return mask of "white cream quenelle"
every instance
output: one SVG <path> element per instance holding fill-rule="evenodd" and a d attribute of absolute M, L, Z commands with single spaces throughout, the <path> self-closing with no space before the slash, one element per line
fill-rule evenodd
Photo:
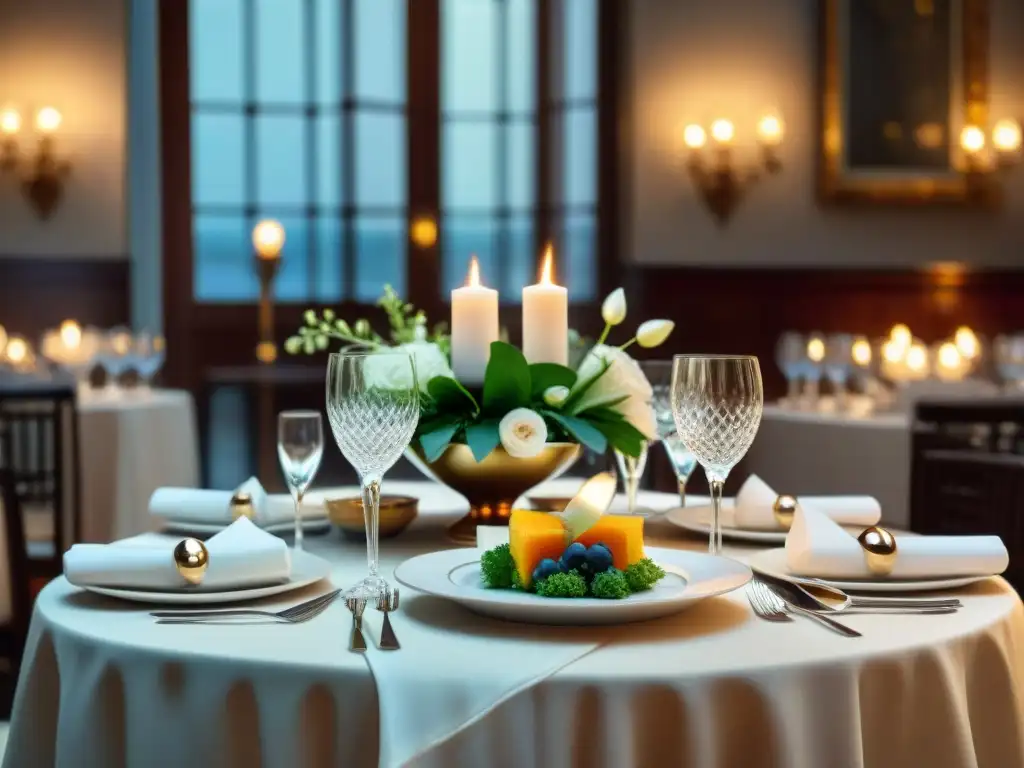
<path fill-rule="evenodd" d="M 780 494 L 756 475 L 750 475 L 739 490 L 732 507 L 723 509 L 722 526 L 744 529 L 781 530 L 773 512 L 773 505 Z M 857 527 L 866 527 L 877 524 L 881 518 L 881 508 L 879 502 L 871 496 L 841 495 L 823 496 L 797 496 L 798 507 L 806 503 L 839 524 Z"/>
<path fill-rule="evenodd" d="M 586 531 L 595 525 L 609 508 L 614 498 L 618 481 L 613 473 L 603 472 L 588 479 L 562 512 L 554 514 L 561 519 L 566 530 L 566 539 L 570 542 L 575 540 Z"/>
<path fill-rule="evenodd" d="M 915 579 L 1002 574 L 1008 565 L 1008 553 L 999 536 L 896 536 L 897 551 L 892 570 L 885 578 L 896 579 Z M 844 529 L 817 508 L 809 504 L 802 504 L 796 511 L 791 529 L 786 538 L 785 550 L 788 569 L 795 575 L 831 579 L 866 579 L 875 578 L 868 567 L 863 550 L 855 535 Z"/>
<path fill-rule="evenodd" d="M 235 493 L 248 493 L 252 501 L 256 524 L 261 525 L 289 522 L 295 518 L 294 503 L 288 495 L 272 496 L 267 493 L 257 478 L 252 477 L 232 491 L 167 487 L 157 489 L 149 500 L 149 514 L 164 520 L 215 525 L 232 523 L 233 517 L 230 504 Z"/>

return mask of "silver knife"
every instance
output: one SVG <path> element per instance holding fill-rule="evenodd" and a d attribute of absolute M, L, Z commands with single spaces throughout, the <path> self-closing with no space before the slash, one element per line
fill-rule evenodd
<path fill-rule="evenodd" d="M 362 617 L 366 604 L 366 600 L 362 598 L 346 598 L 346 605 L 353 615 L 353 624 L 351 633 L 349 650 L 353 652 L 365 652 L 368 648 L 362 632 Z"/>

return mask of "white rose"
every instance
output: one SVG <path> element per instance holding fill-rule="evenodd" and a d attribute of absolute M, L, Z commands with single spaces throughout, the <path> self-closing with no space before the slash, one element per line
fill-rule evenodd
<path fill-rule="evenodd" d="M 578 413 L 592 407 L 607 406 L 620 413 L 637 429 L 652 440 L 656 435 L 656 425 L 652 407 L 653 389 L 637 362 L 621 349 L 605 345 L 596 345 L 579 366 L 576 389 L 602 370 L 606 362 L 609 367 L 573 406 L 573 413 Z M 625 396 L 627 398 L 618 404 L 609 405 Z"/>
<path fill-rule="evenodd" d="M 516 408 L 505 415 L 499 423 L 499 435 L 501 443 L 508 454 L 516 458 L 530 458 L 537 455 L 543 448 L 547 440 L 547 427 L 542 417 L 533 410 L 526 408 Z"/>
<path fill-rule="evenodd" d="M 428 383 L 433 378 L 440 376 L 454 377 L 452 371 L 444 354 L 436 344 L 427 342 L 412 342 L 393 348 L 386 348 L 368 358 L 364 372 L 364 376 L 368 385 L 388 389 L 409 389 L 412 384 L 412 368 L 402 355 L 395 354 L 395 351 L 404 351 L 415 363 L 416 380 L 421 391 L 426 392 Z"/>

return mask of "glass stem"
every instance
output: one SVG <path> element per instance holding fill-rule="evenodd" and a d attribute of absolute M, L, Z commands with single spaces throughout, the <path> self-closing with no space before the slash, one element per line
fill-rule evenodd
<path fill-rule="evenodd" d="M 625 479 L 625 487 L 627 498 L 627 512 L 631 515 L 635 513 L 638 493 L 640 481 L 640 477 L 637 471 L 637 464 L 636 459 L 627 456 L 626 461 L 627 472 Z"/>
<path fill-rule="evenodd" d="M 722 547 L 722 533 L 720 516 L 724 483 L 724 479 L 720 479 L 708 472 L 706 473 L 711 494 L 713 512 L 712 519 L 712 526 L 709 543 L 709 553 L 713 555 L 720 555 Z"/>
<path fill-rule="evenodd" d="M 302 550 L 304 545 L 304 533 L 302 524 L 301 509 L 303 494 L 302 492 L 297 491 L 295 495 L 295 519 L 294 542 L 294 548 L 297 550 Z"/>
<path fill-rule="evenodd" d="M 370 577 L 378 577 L 378 544 L 379 522 L 380 479 L 376 477 L 364 478 L 362 485 L 362 492 L 364 512 L 364 518 L 367 548 L 367 558 Z"/>
<path fill-rule="evenodd" d="M 679 477 L 677 479 L 679 496 L 680 498 L 680 506 L 685 508 L 686 504 L 686 487 L 687 481 L 685 478 Z"/>
<path fill-rule="evenodd" d="M 797 376 L 788 377 L 787 386 L 787 392 L 786 401 L 789 406 L 794 406 L 798 403 L 800 396 L 800 382 Z"/>

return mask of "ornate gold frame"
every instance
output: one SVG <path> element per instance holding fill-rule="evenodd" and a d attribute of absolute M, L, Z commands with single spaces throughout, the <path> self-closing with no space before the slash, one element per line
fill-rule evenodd
<path fill-rule="evenodd" d="M 819 197 L 828 203 L 928 204 L 933 203 L 990 203 L 993 188 L 975 172 L 967 172 L 967 163 L 957 145 L 952 151 L 950 172 L 941 174 L 852 172 L 844 166 L 844 116 L 842 19 L 848 3 L 857 0 L 820 0 L 821 14 L 820 46 L 822 51 L 820 104 L 821 114 Z M 987 125 L 989 11 L 988 0 L 955 0 L 959 8 L 962 45 L 960 60 L 962 75 L 962 112 L 960 124 Z"/>

